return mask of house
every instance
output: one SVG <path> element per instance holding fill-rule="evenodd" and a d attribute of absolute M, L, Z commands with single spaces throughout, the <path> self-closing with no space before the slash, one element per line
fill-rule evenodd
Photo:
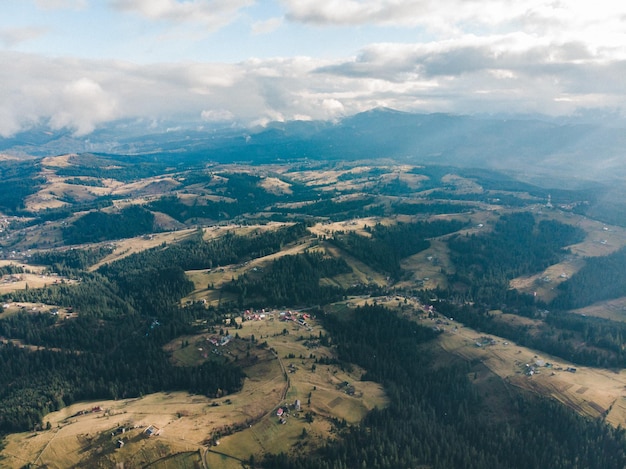
<path fill-rule="evenodd" d="M 143 432 L 149 437 L 159 435 L 160 431 L 161 430 L 153 425 L 151 425 Z"/>
<path fill-rule="evenodd" d="M 277 410 L 276 414 L 278 417 L 282 417 L 282 416 L 284 412 L 283 408 L 281 407 L 280 406 Z"/>

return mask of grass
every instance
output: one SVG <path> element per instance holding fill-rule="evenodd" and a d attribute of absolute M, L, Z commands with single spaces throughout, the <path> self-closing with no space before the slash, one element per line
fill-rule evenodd
<path fill-rule="evenodd" d="M 51 422 L 52 430 L 8 436 L 1 467 L 22 467 L 28 463 L 57 467 L 113 465 L 124 461 L 126 467 L 202 467 L 202 456 L 210 467 L 241 468 L 240 459 L 248 459 L 250 455 L 283 451 L 300 454 L 332 438 L 332 417 L 357 424 L 372 407 L 383 407 L 388 403 L 380 384 L 359 381 L 364 369 L 315 364 L 316 358 L 333 356 L 333 351 L 314 341 L 324 329 L 313 319 L 309 328 L 278 321 L 277 314 L 273 320 L 243 322 L 241 329 L 227 328 L 241 337 L 224 347 L 212 347 L 206 340 L 210 332 L 176 338 L 166 348 L 173 362 L 181 366 L 196 366 L 206 360 L 235 360 L 244 367 L 247 377 L 240 392 L 217 399 L 180 393 L 159 393 L 136 399 L 76 404 L 44 417 Z M 545 395 L 550 395 L 584 415 L 600 417 L 606 412 L 606 421 L 616 426 L 626 424 L 626 401 L 622 395 L 626 385 L 626 373 L 579 367 L 576 374 L 564 371 L 569 364 L 560 359 L 495 338 L 496 345 L 478 348 L 475 343 L 484 335 L 454 322 L 437 340 L 437 362 L 460 359 L 478 362 L 474 383 L 485 395 L 494 396 L 509 384 Z M 511 285 L 523 291 L 537 291 L 540 298 L 550 300 L 555 284 L 574 274 L 583 264 L 582 257 L 605 255 L 626 245 L 626 230 L 555 210 L 539 215 L 579 226 L 588 234 L 583 242 L 570 247 L 571 257 L 535 276 L 515 279 Z M 208 285 L 218 287 L 255 267 L 262 268 L 280 256 L 296 254 L 311 246 L 310 242 L 286 247 L 282 252 L 242 264 L 186 273 L 197 289 L 182 301 L 206 299 L 209 304 L 236 300 L 235 296 L 223 295 Z M 401 261 L 407 276 L 396 286 L 414 288 L 419 284 L 425 288 L 446 287 L 446 274 L 454 271 L 444 241 L 433 240 L 429 249 Z M 29 202 L 39 208 L 61 203 L 57 199 L 72 189 L 74 198 L 87 200 L 96 193 L 126 194 L 127 199 L 115 202 L 122 205 L 147 200 L 148 195 L 141 195 L 157 178 L 128 184 L 107 179 L 104 188 L 69 187 L 53 177 L 51 185 Z M 388 278 L 331 245 L 320 240 L 315 248 L 345 259 L 354 271 L 322 281 L 346 288 L 357 283 L 387 285 Z M 115 242 L 115 251 L 93 269 L 136 252 L 183 239 L 196 230 L 182 230 Z M 367 182 L 356 180 L 336 181 L 339 176 L 349 171 L 301 172 L 292 176 L 322 190 L 360 187 Z M 394 222 L 390 219 L 369 218 L 333 223 L 319 223 L 309 229 L 320 237 L 332 235 L 334 231 L 354 231 L 366 237 L 365 225 Z M 575 312 L 626 321 L 626 300 L 620 299 L 593 306 Z M 211 240 L 231 231 L 242 235 L 257 230 L 275 229 L 283 225 L 271 223 L 263 226 L 222 226 L 203 229 L 204 239 Z M 419 305 L 410 299 L 391 297 L 376 300 L 432 327 L 432 321 L 419 318 Z M 487 231 L 497 215 L 487 209 L 471 214 L 471 225 L 461 234 Z M 59 239 L 60 233 L 50 227 L 29 232 L 27 242 Z M 216 431 L 235 426 L 241 430 L 220 438 L 220 446 L 210 448 L 224 454 L 203 453 Z M 553 368 L 530 377 L 523 374 L 524 366 L 539 359 L 553 363 Z M 126 424 L 139 427 L 127 433 L 127 444 L 118 450 L 111 430 Z M 53 281 L 36 274 L 6 288 L 34 288 Z M 375 299 L 353 297 L 332 307 L 338 314 Z M 468 179 L 454 178 L 448 180 L 462 193 L 477 190 Z M 279 405 L 291 407 L 287 423 L 282 425 L 274 412 Z M 162 429 L 162 435 L 148 439 L 141 434 L 146 425 L 155 425 Z M 502 314 L 497 319 L 535 326 L 533 320 Z M 61 167 L 68 164 L 67 157 L 45 158 L 44 165 Z M 108 412 L 75 416 L 77 411 L 100 405 Z M 392 179 L 400 175 L 405 182 L 417 185 L 420 178 L 393 173 L 381 179 Z M 354 396 L 348 395 L 342 385 L 346 381 L 355 387 Z M 297 413 L 292 405 L 299 399 L 303 409 Z M 357 173 L 369 170 L 364 166 L 348 170 Z M 313 415 L 313 423 L 305 419 L 306 413 Z M 287 184 L 276 189 L 288 192 Z M 267 341 L 267 349 L 257 346 Z M 301 439 L 303 429 L 309 437 Z M 549 275 L 551 282 L 540 281 Z M 10 308 L 4 315 L 16 312 Z"/>
<path fill-rule="evenodd" d="M 495 341 L 495 345 L 477 347 L 476 344 L 486 335 L 453 321 L 438 338 L 438 345 L 445 351 L 471 362 L 480 362 L 501 379 L 512 385 L 544 395 L 551 396 L 583 415 L 601 419 L 606 411 L 606 421 L 615 426 L 626 424 L 626 407 L 623 401 L 623 391 L 626 387 L 626 369 L 616 372 L 602 369 L 578 366 L 561 359 L 514 343 L 490 334 Z M 526 364 L 535 364 L 538 360 L 551 364 L 551 368 L 537 367 L 539 372 L 530 377 L 525 374 Z M 427 326 L 434 324 L 433 319 L 418 319 L 416 314 L 415 319 Z M 571 365 L 577 369 L 576 373 L 565 371 Z M 504 321 L 507 315 L 502 315 Z"/>
<path fill-rule="evenodd" d="M 602 302 L 583 308 L 570 311 L 581 315 L 592 316 L 611 320 L 613 321 L 626 322 L 626 297 L 616 299 Z"/>
<path fill-rule="evenodd" d="M 313 319 L 309 320 L 309 327 L 305 328 L 292 322 L 266 319 L 262 321 L 246 321 L 235 331 L 242 337 L 219 349 L 221 355 L 214 354 L 206 339 L 211 333 L 179 337 L 165 347 L 175 363 L 185 366 L 197 365 L 204 360 L 223 359 L 235 360 L 243 366 L 247 377 L 241 392 L 215 399 L 183 393 L 158 393 L 135 399 L 78 403 L 46 416 L 43 421 L 51 423 L 51 430 L 10 435 L 2 452 L 2 467 L 19 468 L 28 463 L 58 467 L 95 467 L 105 461 L 112 465 L 123 461 L 126 467 L 199 467 L 199 456 L 217 430 L 239 426 L 240 430 L 220 438 L 220 445 L 212 449 L 240 459 L 248 459 L 251 454 L 259 455 L 267 452 L 296 451 L 302 452 L 321 444 L 331 436 L 331 418 L 345 419 L 349 422 L 358 422 L 374 407 L 384 407 L 387 401 L 381 386 L 375 383 L 360 382 L 361 369 L 342 370 L 340 366 L 315 364 L 315 357 L 332 356 L 334 352 L 314 341 L 324 329 Z M 213 453 L 206 453 L 206 459 L 210 467 L 242 467 L 236 460 Z M 120 435 L 110 436 L 120 426 L 133 427 L 123 435 L 126 443 L 123 448 L 115 448 Z M 275 413 L 279 404 L 290 408 L 286 424 L 281 424 Z M 159 436 L 148 438 L 142 433 L 149 424 L 162 429 Z M 348 396 L 340 385 L 344 380 L 353 383 L 356 391 L 354 396 Z M 77 415 L 80 410 L 90 409 L 99 405 L 104 411 Z M 294 405 L 296 398 L 301 401 L 301 410 L 296 412 Z M 307 412 L 313 414 L 313 423 L 304 419 Z M 309 436 L 305 439 L 300 439 L 304 428 Z M 257 342 L 249 341 L 253 334 Z"/>
<path fill-rule="evenodd" d="M 199 469 L 203 468 L 202 459 L 202 455 L 198 450 L 193 452 L 186 452 L 177 454 L 163 458 L 145 466 L 146 468 L 155 469 Z"/>

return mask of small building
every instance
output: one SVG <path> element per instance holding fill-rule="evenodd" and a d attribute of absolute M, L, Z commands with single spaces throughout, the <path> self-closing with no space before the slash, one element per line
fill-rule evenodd
<path fill-rule="evenodd" d="M 122 448 L 124 445 L 125 444 L 123 440 L 119 439 L 120 440 L 117 440 L 116 444 L 117 448 Z"/>
<path fill-rule="evenodd" d="M 276 414 L 278 417 L 282 417 L 282 416 L 284 412 L 283 408 L 281 407 L 280 406 L 277 410 Z"/>
<path fill-rule="evenodd" d="M 296 411 L 299 411 L 301 408 L 301 403 L 299 399 L 296 399 L 295 404 L 294 402 L 294 407 Z"/>
<path fill-rule="evenodd" d="M 160 431 L 161 430 L 153 425 L 151 425 L 143 432 L 149 437 L 159 435 Z"/>

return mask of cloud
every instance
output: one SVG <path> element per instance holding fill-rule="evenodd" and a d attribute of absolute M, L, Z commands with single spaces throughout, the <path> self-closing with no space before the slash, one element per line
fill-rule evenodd
<path fill-rule="evenodd" d="M 48 29 L 41 27 L 23 27 L 21 28 L 9 28 L 0 30 L 0 42 L 6 46 L 11 47 L 30 40 L 35 39 L 47 33 Z"/>
<path fill-rule="evenodd" d="M 508 0 L 282 0 L 287 12 L 287 18 L 293 21 L 323 25 L 361 25 L 370 24 L 404 26 L 424 26 L 442 30 L 450 30 L 450 25 L 471 21 L 477 24 L 495 24 L 515 18 L 527 13 L 533 6 L 545 3 L 540 0 L 525 2 L 515 2 Z"/>
<path fill-rule="evenodd" d="M 77 10 L 84 9 L 87 5 L 86 0 L 36 0 L 35 2 L 38 7 L 45 10 L 64 9 L 72 9 Z"/>
<path fill-rule="evenodd" d="M 201 120 L 208 122 L 226 122 L 235 120 L 235 115 L 231 112 L 227 110 L 223 109 L 211 109 L 209 110 L 203 110 L 201 113 Z"/>
<path fill-rule="evenodd" d="M 608 47 L 623 44 L 626 35 L 623 24 L 626 13 L 626 4 L 612 0 L 599 0 L 592 2 L 585 0 L 528 0 L 523 2 L 511 0 L 282 0 L 287 20 L 321 26 L 361 26 L 368 25 L 406 27 L 418 27 L 436 36 L 449 38 L 468 34 L 489 35 L 515 30 L 538 36 L 549 37 L 556 41 L 565 42 L 579 40 Z"/>
<path fill-rule="evenodd" d="M 332 119 L 381 106 L 409 111 L 466 113 L 527 112 L 558 115 L 571 114 L 581 108 L 626 110 L 626 95 L 622 77 L 626 76 L 626 59 L 614 58 L 610 49 L 595 48 L 577 41 L 557 42 L 523 33 L 479 37 L 470 35 L 447 40 L 413 44 L 387 43 L 367 45 L 353 57 L 335 60 L 306 57 L 253 59 L 234 64 L 180 62 L 141 65 L 123 61 L 52 58 L 0 50 L 0 134 L 6 136 L 43 122 L 55 128 L 66 128 L 84 136 L 102 124 L 119 119 L 139 119 L 147 122 L 176 119 L 195 120 L 199 123 L 231 120 L 246 124 L 295 119 Z"/>
<path fill-rule="evenodd" d="M 136 13 L 150 20 L 160 20 L 175 23 L 199 23 L 212 30 L 218 29 L 233 21 L 242 8 L 252 5 L 255 0 L 189 0 L 185 1 L 175 0 L 110 0 L 110 4 L 118 11 L 131 12 Z"/>
<path fill-rule="evenodd" d="M 267 34 L 273 32 L 279 28 L 283 23 L 283 17 L 275 17 L 277 18 L 272 18 L 262 21 L 255 22 L 252 26 L 252 34 L 256 35 L 263 34 Z"/>
<path fill-rule="evenodd" d="M 69 128 L 74 130 L 75 136 L 82 136 L 93 132 L 98 124 L 112 120 L 117 117 L 115 99 L 105 92 L 98 83 L 88 78 L 81 78 L 65 85 L 59 97 L 58 107 L 50 117 L 50 124 L 53 129 Z"/>
<path fill-rule="evenodd" d="M 396 82 L 418 79 L 425 80 L 442 77 L 459 79 L 468 74 L 488 72 L 498 74 L 502 77 L 510 77 L 520 75 L 561 75 L 566 76 L 571 73 L 582 73 L 601 64 L 618 63 L 622 60 L 614 60 L 601 53 L 594 53 L 586 45 L 579 42 L 554 43 L 523 34 L 516 34 L 479 38 L 473 36 L 439 42 L 408 44 L 389 43 L 373 44 L 363 48 L 357 56 L 351 59 L 318 69 L 317 73 L 327 73 L 349 77 L 367 77 Z"/>

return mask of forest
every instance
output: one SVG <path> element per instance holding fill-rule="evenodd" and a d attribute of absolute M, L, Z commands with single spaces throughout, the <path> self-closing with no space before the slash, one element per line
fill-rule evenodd
<path fill-rule="evenodd" d="M 321 278 L 331 278 L 336 275 L 350 273 L 353 269 L 342 259 L 325 257 L 319 252 L 306 252 L 302 254 L 283 256 L 273 262 L 266 271 L 257 275 L 253 278 L 248 273 L 233 280 L 223 288 L 224 291 L 236 294 L 238 298 L 238 305 L 241 309 L 245 306 L 260 307 L 266 305 L 278 307 L 288 305 L 293 307 L 306 306 L 314 304 L 323 305 L 342 299 L 344 292 L 340 287 L 333 285 L 320 285 Z"/>
<path fill-rule="evenodd" d="M 282 469 L 318 468 L 322 469 L 415 467 L 450 468 L 489 468 L 502 467 L 523 469 L 532 467 L 569 468 L 622 468 L 626 463 L 626 432 L 579 416 L 559 403 L 527 394 L 505 384 L 499 409 L 489 409 L 490 403 L 472 385 L 468 377 L 470 364 L 460 361 L 434 368 L 432 354 L 425 345 L 436 336 L 435 332 L 402 318 L 382 307 L 370 305 L 356 310 L 348 316 L 325 315 L 324 322 L 332 341 L 337 344 L 340 360 L 357 364 L 368 370 L 362 379 L 382 382 L 391 401 L 386 409 L 372 411 L 361 425 L 347 426 L 337 423 L 342 438 L 328 443 L 312 456 L 292 457 L 282 454 L 268 456 L 259 463 L 262 467 Z M 498 418 L 493 417 L 492 412 L 498 413 Z"/>
<path fill-rule="evenodd" d="M 567 247 L 586 239 L 581 227 L 555 221 L 545 204 L 549 194 L 555 204 L 569 204 L 567 217 L 590 210 L 598 190 L 548 190 L 492 172 L 436 166 L 416 167 L 408 171 L 416 179 L 389 178 L 390 168 L 372 166 L 356 172 L 350 166 L 300 161 L 281 174 L 272 167 L 256 173 L 248 167 L 227 169 L 205 165 L 198 153 L 185 162 L 174 156 L 138 155 L 135 161 L 104 155 L 86 154 L 69 157 L 70 164 L 54 170 L 66 185 L 105 189 L 104 177 L 130 182 L 165 174 L 173 191 L 154 194 L 161 182 L 146 183 L 136 193 L 100 195 L 84 199 L 60 196 L 61 205 L 37 211 L 27 207 L 27 199 L 46 184 L 38 161 L 0 163 L 0 175 L 6 183 L 0 197 L 1 213 L 21 216 L 6 222 L 0 245 L 6 259 L 14 249 L 23 262 L 0 264 L 0 276 L 25 274 L 30 263 L 62 276 L 65 281 L 3 294 L 0 301 L 53 305 L 68 315 L 26 309 L 0 315 L 0 434 L 46 427 L 45 414 L 80 400 L 139 396 L 158 391 L 184 390 L 209 396 L 222 396 L 240 389 L 245 376 L 237 364 L 209 361 L 198 367 L 174 367 L 162 347 L 183 335 L 222 328 L 224 319 L 249 308 L 316 308 L 338 357 L 331 362 L 340 367 L 354 363 L 364 368 L 362 379 L 382 383 L 391 405 L 371 411 L 359 426 L 336 420 L 333 431 L 339 436 L 316 450 L 315 457 L 281 454 L 252 458 L 249 466 L 285 468 L 498 467 L 626 468 L 625 432 L 581 417 L 561 405 L 498 382 L 495 402 L 472 379 L 484 371 L 479 364 L 446 355 L 435 345 L 438 334 L 376 304 L 376 297 L 411 296 L 468 326 L 583 365 L 610 368 L 626 368 L 626 323 L 572 313 L 571 309 L 626 296 L 626 248 L 601 256 L 580 259 L 583 266 L 555 289 L 555 300 L 546 302 L 511 288 L 511 279 L 536 274 L 572 255 Z M 163 244 L 89 270 L 113 252 L 115 240 L 159 231 L 164 214 L 174 219 L 173 226 L 190 228 L 181 242 Z M 444 250 L 450 264 L 437 266 L 442 286 L 428 290 L 409 282 L 416 278 L 405 260 L 434 246 Z M 218 306 L 183 300 L 195 290 L 187 270 L 246 270 L 208 288 L 220 301 Z M 339 314 L 325 313 L 333 302 L 351 303 L 355 296 L 372 304 Z M 36 238 L 42 225 L 56 229 L 55 250 L 29 249 L 52 238 Z M 227 223 L 237 221 L 214 240 L 199 226 Z M 339 183 L 308 182 L 307 177 L 317 169 L 326 170 Z M 115 199 L 146 196 L 140 204 L 117 210 L 111 206 Z M 294 247 L 292 252 L 245 268 L 248 262 L 283 251 Z M 263 185 L 268 176 L 282 181 L 282 191 Z M 526 317 L 527 323 L 504 320 L 502 312 Z M 270 220 L 290 220 L 280 227 L 262 226 Z M 470 190 L 460 190 L 453 182 L 467 179 Z M 366 178 L 369 189 L 353 186 Z M 19 244 L 31 234 L 36 241 Z M 75 246 L 94 242 L 100 246 Z"/>
<path fill-rule="evenodd" d="M 0 161 L 0 180 L 2 183 L 2 189 L 0 192 L 0 211 L 9 214 L 13 214 L 18 213 L 24 209 L 24 201 L 26 197 L 36 192 L 44 181 L 39 175 L 40 165 L 35 161 Z"/>
<path fill-rule="evenodd" d="M 399 279 L 403 273 L 399 263 L 402 259 L 426 249 L 430 246 L 428 239 L 455 232 L 463 227 L 465 223 L 458 221 L 434 221 L 432 222 L 400 223 L 390 226 L 380 224 L 367 228 L 372 237 L 366 237 L 351 231 L 346 233 L 336 232 L 330 241 L 334 244 L 373 268 L 389 274 L 395 279 Z"/>
<path fill-rule="evenodd" d="M 20 313 L 0 319 L 0 336 L 19 340 L 36 349 L 30 350 L 10 345 L 0 347 L 0 433 L 28 430 L 42 425 L 42 417 L 48 412 L 77 401 L 86 399 L 130 397 L 164 390 L 185 390 L 212 396 L 235 391 L 240 388 L 243 377 L 241 370 L 233 365 L 207 363 L 196 369 L 172 366 L 161 348 L 166 342 L 193 330 L 191 323 L 199 318 L 218 324 L 223 315 L 213 309 L 182 308 L 178 301 L 193 289 L 183 270 L 237 262 L 278 251 L 284 243 L 292 242 L 307 233 L 305 225 L 297 224 L 273 231 L 269 230 L 248 236 L 228 235 L 217 240 L 203 241 L 201 232 L 180 244 L 145 251 L 104 266 L 92 273 L 80 271 L 81 282 L 74 284 L 57 284 L 38 289 L 23 290 L 3 296 L 2 301 L 23 301 L 64 306 L 80 313 L 77 318 L 62 320 L 48 313 Z M 54 270 L 78 273 L 80 269 L 97 260 L 107 252 L 106 248 L 40 254 L 36 259 Z"/>
<path fill-rule="evenodd" d="M 557 262 L 566 254 L 565 247 L 580 241 L 584 238 L 584 232 L 580 229 L 559 222 L 548 220 L 537 221 L 530 212 L 519 212 L 502 216 L 495 225 L 492 232 L 462 236 L 455 235 L 447 241 L 451 252 L 451 258 L 455 267 L 455 273 L 450 276 L 450 283 L 471 301 L 479 303 L 491 309 L 499 309 L 501 304 L 507 304 L 507 296 L 516 295 L 510 291 L 509 282 L 516 277 L 538 272 Z"/>
<path fill-rule="evenodd" d="M 109 240 L 127 238 L 154 232 L 154 217 L 153 213 L 139 206 L 131 206 L 122 209 L 117 213 L 110 213 L 102 211 L 93 211 L 86 214 L 79 218 L 63 230 L 63 237 L 68 244 L 77 244 L 98 242 Z"/>

